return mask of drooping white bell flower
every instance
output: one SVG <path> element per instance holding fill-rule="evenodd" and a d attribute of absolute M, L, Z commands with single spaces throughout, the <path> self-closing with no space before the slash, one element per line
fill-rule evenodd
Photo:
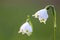
<path fill-rule="evenodd" d="M 48 14 L 46 9 L 42 9 L 38 11 L 33 15 L 31 16 L 35 16 L 33 17 L 38 18 L 41 23 L 43 22 L 45 25 L 48 18 Z"/>
<path fill-rule="evenodd" d="M 28 23 L 30 22 L 26 22 L 20 27 L 20 31 L 19 29 L 18 33 L 27 34 L 29 37 L 33 31 L 32 28 L 32 26 Z"/>

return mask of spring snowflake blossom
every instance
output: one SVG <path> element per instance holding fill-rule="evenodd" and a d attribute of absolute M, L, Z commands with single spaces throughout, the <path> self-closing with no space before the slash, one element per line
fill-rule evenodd
<path fill-rule="evenodd" d="M 38 11 L 33 15 L 31 16 L 35 16 L 33 17 L 38 18 L 41 23 L 43 22 L 45 25 L 48 18 L 48 14 L 46 9 L 42 9 Z"/>
<path fill-rule="evenodd" d="M 30 22 L 26 22 L 20 27 L 20 31 L 19 29 L 18 33 L 27 34 L 29 37 L 33 31 L 32 28 L 32 26 L 28 23 Z"/>

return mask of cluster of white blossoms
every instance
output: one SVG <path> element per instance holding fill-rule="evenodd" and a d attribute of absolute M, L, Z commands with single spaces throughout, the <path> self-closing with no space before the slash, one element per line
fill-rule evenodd
<path fill-rule="evenodd" d="M 46 9 L 42 9 L 38 11 L 33 15 L 31 16 L 35 16 L 33 17 L 38 18 L 41 23 L 43 22 L 45 25 L 48 18 L 48 14 Z"/>
<path fill-rule="evenodd" d="M 33 15 L 31 16 L 35 16 L 33 17 L 38 18 L 41 23 L 43 22 L 45 25 L 48 18 L 48 14 L 46 9 L 42 9 L 38 11 Z M 22 26 L 21 24 L 20 31 L 19 29 L 18 33 L 27 34 L 29 37 L 33 31 L 32 28 L 32 27 L 27 20 Z"/>
<path fill-rule="evenodd" d="M 27 20 L 20 28 L 20 31 L 19 29 L 18 33 L 27 34 L 29 37 L 33 31 L 32 28 L 32 27 Z"/>
<path fill-rule="evenodd" d="M 45 25 L 48 18 L 48 12 L 47 12 L 50 7 L 52 8 L 52 10 L 54 18 L 54 40 L 55 40 L 56 27 L 56 13 L 55 9 L 53 5 L 49 5 L 47 6 L 43 9 L 39 10 L 34 14 L 32 16 L 36 18 L 41 22 L 39 23 L 44 23 Z M 28 17 L 27 15 L 28 18 L 25 23 L 21 25 L 19 30 L 18 33 L 22 33 L 23 36 L 25 34 L 29 36 L 31 35 L 33 31 L 32 26 L 30 19 L 29 15 Z"/>

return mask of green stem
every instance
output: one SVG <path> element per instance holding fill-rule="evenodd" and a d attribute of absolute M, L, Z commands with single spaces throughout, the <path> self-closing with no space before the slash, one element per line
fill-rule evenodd
<path fill-rule="evenodd" d="M 49 5 L 45 7 L 48 11 L 49 8 L 52 8 L 53 16 L 54 21 L 53 19 L 54 22 L 54 40 L 56 40 L 56 14 L 55 7 L 53 5 Z"/>
<path fill-rule="evenodd" d="M 27 20 L 25 20 L 29 22 L 29 23 L 32 27 L 33 29 L 33 26 L 29 15 L 27 15 Z"/>

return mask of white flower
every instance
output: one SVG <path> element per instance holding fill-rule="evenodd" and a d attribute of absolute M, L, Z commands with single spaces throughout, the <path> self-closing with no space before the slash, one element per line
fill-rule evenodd
<path fill-rule="evenodd" d="M 33 15 L 31 15 L 36 17 L 34 18 L 38 18 L 41 23 L 43 22 L 45 25 L 48 18 L 47 10 L 46 9 L 42 9 L 38 11 Z"/>
<path fill-rule="evenodd" d="M 32 28 L 32 26 L 28 23 L 30 22 L 26 22 L 20 27 L 20 31 L 19 29 L 18 33 L 27 34 L 29 37 L 33 31 Z"/>

